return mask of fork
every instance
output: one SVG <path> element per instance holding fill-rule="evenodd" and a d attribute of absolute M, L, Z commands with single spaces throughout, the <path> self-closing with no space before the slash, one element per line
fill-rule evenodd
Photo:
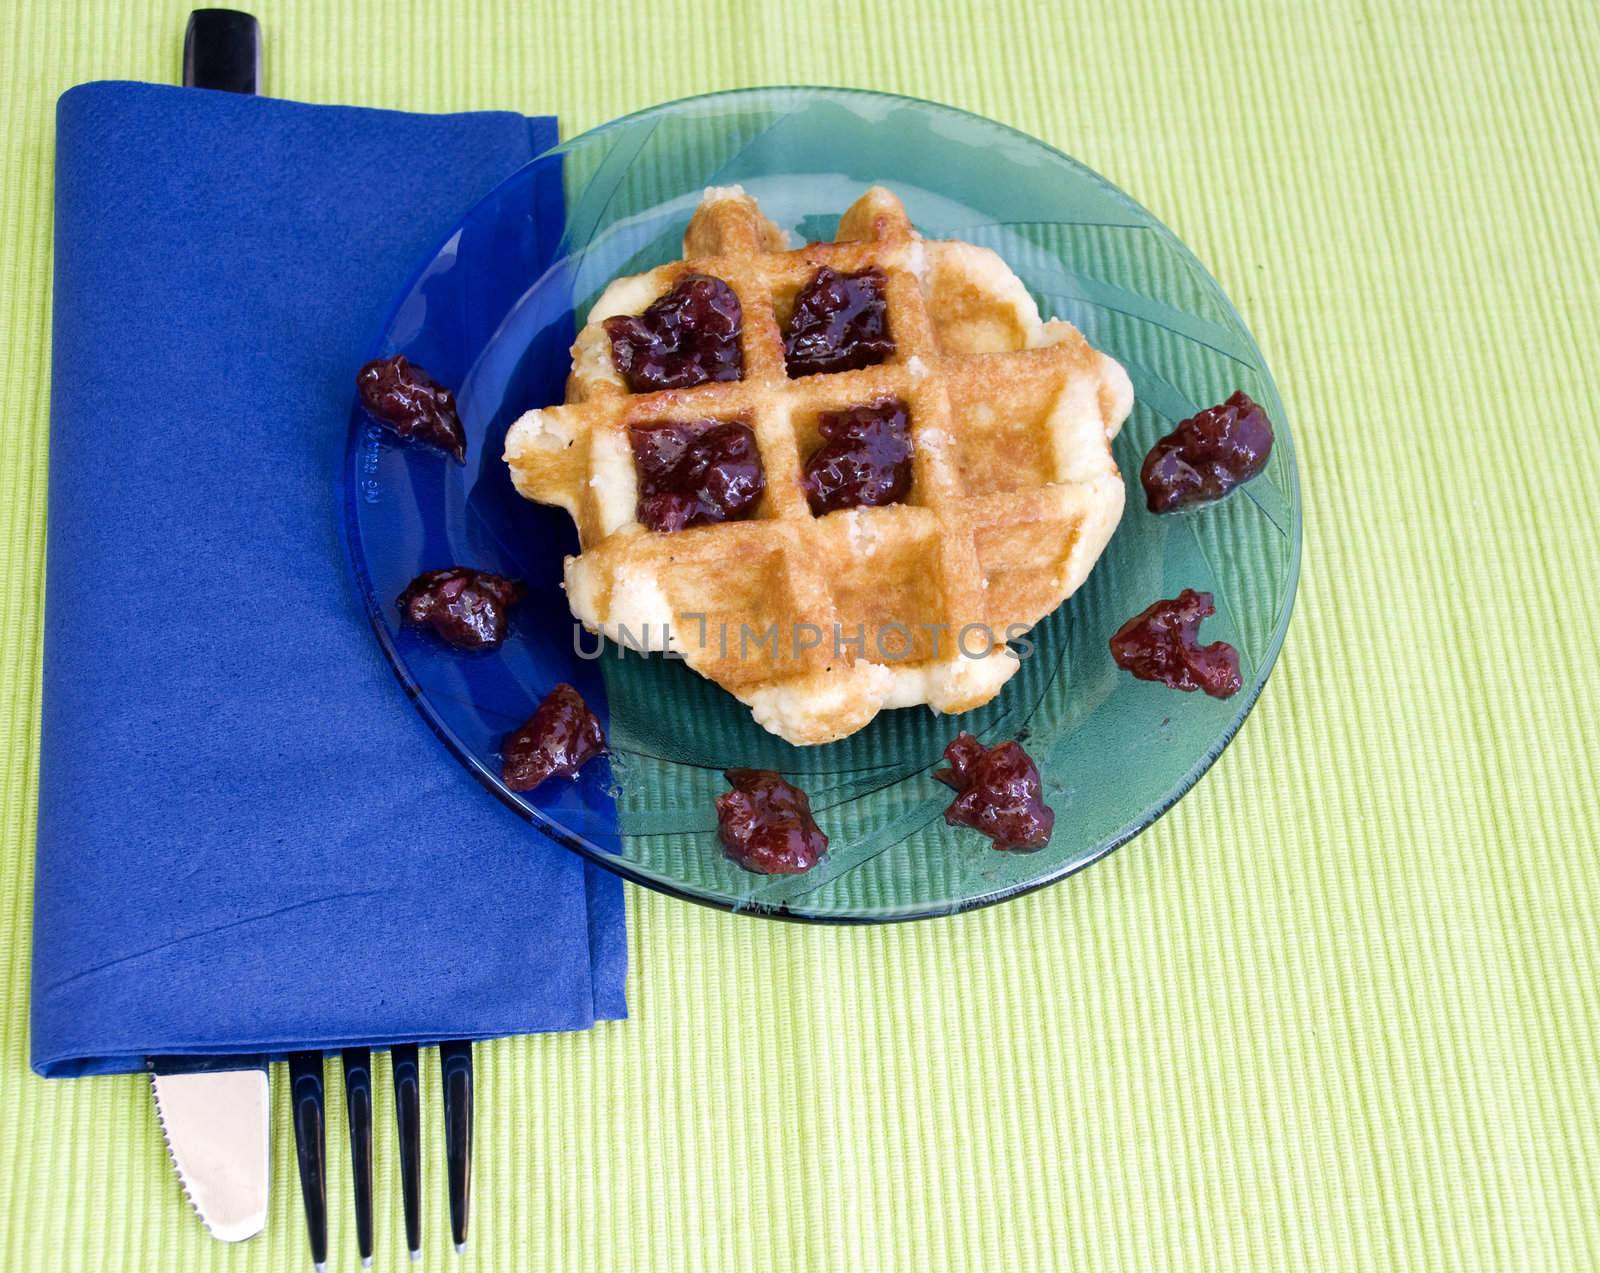
<path fill-rule="evenodd" d="M 298 1171 L 313 1262 L 320 1273 L 327 1260 L 327 1232 L 324 1055 L 319 1051 L 300 1051 L 288 1056 Z M 452 1237 L 457 1254 L 464 1251 L 469 1213 L 473 1112 L 473 1050 L 469 1040 L 439 1043 Z M 358 1246 L 363 1267 L 370 1266 L 373 1252 L 372 1145 L 373 1111 L 371 1049 L 357 1046 L 342 1051 Z M 421 1257 L 420 1058 L 418 1044 L 398 1044 L 391 1049 L 402 1194 L 408 1252 L 413 1262 Z"/>

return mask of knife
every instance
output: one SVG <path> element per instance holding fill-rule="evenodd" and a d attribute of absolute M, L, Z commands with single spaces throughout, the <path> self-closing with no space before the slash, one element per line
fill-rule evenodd
<path fill-rule="evenodd" d="M 266 1223 L 270 1180 L 270 1116 L 269 1077 L 266 1056 L 235 1056 L 219 1057 L 152 1056 L 147 1059 L 156 1111 L 168 1151 L 185 1195 L 207 1229 L 220 1240 L 234 1242 L 254 1237 Z"/>
<path fill-rule="evenodd" d="M 266 1221 L 270 1179 L 270 1078 L 265 1056 L 152 1056 L 147 1058 L 157 1116 L 183 1191 L 204 1225 L 217 1238 L 227 1241 L 246 1240 L 262 1230 Z M 183 85 L 244 93 L 255 93 L 261 81 L 261 35 L 258 21 L 249 14 L 223 9 L 200 9 L 191 14 L 184 41 Z"/>
<path fill-rule="evenodd" d="M 186 32 L 183 56 L 183 85 L 252 95 L 259 91 L 262 68 L 262 46 L 260 24 L 251 14 L 228 9 L 208 8 L 192 10 Z"/>

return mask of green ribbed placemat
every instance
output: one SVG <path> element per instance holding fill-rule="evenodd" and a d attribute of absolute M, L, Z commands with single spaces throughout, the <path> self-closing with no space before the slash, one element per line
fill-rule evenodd
<path fill-rule="evenodd" d="M 1600 690 L 1589 592 L 1600 556 L 1593 497 L 1600 300 L 1600 17 L 1590 1 L 963 4 L 853 5 L 540 4 L 309 0 L 255 5 L 267 28 L 268 89 L 278 95 L 425 110 L 495 107 L 559 111 L 569 132 L 661 99 L 764 81 L 856 84 L 941 99 L 1035 132 L 1110 176 L 1175 228 L 1222 281 L 1259 337 L 1290 407 L 1303 469 L 1307 551 L 1295 629 L 1262 704 L 1216 769 L 1157 828 L 1083 876 L 1005 907 L 952 920 L 874 930 L 809 929 L 727 917 L 633 891 L 632 1021 L 576 1036 L 504 1041 L 481 1049 L 475 1234 L 459 1267 L 449 1257 L 440 1170 L 428 1181 L 428 1267 L 509 1270 L 1318 1270 L 1582 1270 L 1600 1266 L 1597 805 Z M 0 458 L 0 956 L 6 991 L 0 1062 L 0 1252 L 13 1270 L 302 1270 L 307 1262 L 282 1102 L 269 1232 L 239 1249 L 210 1242 L 181 1201 L 140 1079 L 43 1083 L 26 1072 L 26 1009 L 46 456 L 53 98 L 72 83 L 100 76 L 175 80 L 187 4 L 35 3 L 0 10 L 0 388 L 8 409 Z M 331 1126 L 335 1268 L 355 1267 L 342 1122 Z M 380 1268 L 404 1268 L 391 1151 L 380 1155 Z"/>

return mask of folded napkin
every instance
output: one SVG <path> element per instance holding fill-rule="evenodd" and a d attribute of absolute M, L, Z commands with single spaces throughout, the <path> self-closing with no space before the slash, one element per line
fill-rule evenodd
<path fill-rule="evenodd" d="M 623 1014 L 625 935 L 620 882 L 552 843 L 486 793 L 428 732 L 374 641 L 342 560 L 338 479 L 356 373 L 402 285 L 472 201 L 556 139 L 554 120 L 499 112 L 435 117 L 284 102 L 149 85 L 102 83 L 73 88 L 58 103 L 54 356 L 41 771 L 36 878 L 31 1057 L 41 1075 L 135 1070 L 148 1053 L 236 1053 L 573 1029 Z"/>

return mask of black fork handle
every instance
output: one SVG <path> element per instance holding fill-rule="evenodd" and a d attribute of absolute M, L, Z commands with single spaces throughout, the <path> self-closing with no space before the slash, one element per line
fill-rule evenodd
<path fill-rule="evenodd" d="M 373 1234 L 373 1097 L 370 1048 L 344 1048 L 342 1055 L 352 1168 L 354 1201 L 358 1248 L 363 1267 L 370 1266 L 374 1249 Z"/>
<path fill-rule="evenodd" d="M 421 1142 L 420 1119 L 420 1071 L 418 1049 L 416 1044 L 399 1044 L 391 1050 L 404 1215 L 408 1250 L 413 1260 L 421 1258 Z"/>
<path fill-rule="evenodd" d="M 443 1098 L 450 1210 L 453 1242 L 458 1255 L 464 1250 L 467 1234 L 472 1152 L 474 1105 L 474 1084 L 472 1045 L 470 1041 L 452 1041 L 439 1044 Z"/>
<path fill-rule="evenodd" d="M 312 1259 L 319 1271 L 325 1266 L 327 1255 L 327 1234 L 324 1083 L 322 1053 L 313 1051 L 289 1053 L 292 1118 L 296 1141 L 298 1167 Z"/>

